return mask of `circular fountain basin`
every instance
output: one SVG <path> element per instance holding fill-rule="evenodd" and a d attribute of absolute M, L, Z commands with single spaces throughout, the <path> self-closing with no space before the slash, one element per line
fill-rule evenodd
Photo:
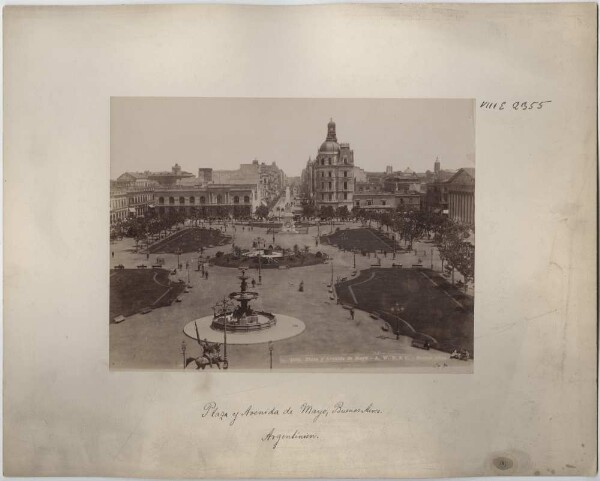
<path fill-rule="evenodd" d="M 299 319 L 281 314 L 274 313 L 273 315 L 276 319 L 276 323 L 270 327 L 258 330 L 242 331 L 231 331 L 229 322 L 227 326 L 227 343 L 232 344 L 247 345 L 251 344 L 266 343 L 270 341 L 277 341 L 290 338 L 301 334 L 305 329 L 305 324 Z M 224 331 L 213 327 L 214 316 L 210 315 L 192 321 L 185 325 L 184 330 L 185 335 L 193 339 L 198 339 L 196 332 L 196 327 L 200 340 L 205 339 L 210 342 L 224 343 Z"/>

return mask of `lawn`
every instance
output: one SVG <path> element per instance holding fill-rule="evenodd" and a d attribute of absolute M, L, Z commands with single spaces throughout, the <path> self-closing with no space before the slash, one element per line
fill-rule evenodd
<path fill-rule="evenodd" d="M 455 349 L 467 349 L 472 355 L 474 326 L 473 309 L 473 298 L 465 294 L 438 275 L 427 269 L 372 268 L 360 272 L 359 277 L 336 284 L 336 291 L 341 302 L 378 315 L 382 319 L 388 322 L 394 333 L 398 324 L 401 334 L 424 339 L 431 337 L 437 342 L 433 347 L 440 350 L 450 352 Z M 407 323 L 397 322 L 397 317 L 392 311 L 392 307 L 403 309 L 398 316 Z"/>
<path fill-rule="evenodd" d="M 356 249 L 360 251 L 368 252 L 383 251 L 392 252 L 394 248 L 394 241 L 389 238 L 382 232 L 368 228 L 356 228 L 358 229 L 339 230 L 331 234 L 322 236 L 321 241 L 334 245 L 344 250 L 352 250 Z M 396 251 L 401 250 L 400 244 L 396 243 Z"/>
<path fill-rule="evenodd" d="M 210 246 L 223 245 L 230 241 L 230 237 L 222 234 L 221 231 L 214 229 L 208 229 L 196 227 L 192 227 L 183 230 L 176 233 L 170 237 L 162 240 L 150 246 L 150 253 L 175 253 L 179 250 L 183 253 L 196 252 L 203 248 Z"/>
<path fill-rule="evenodd" d="M 127 317 L 140 311 L 145 308 L 156 308 L 170 305 L 183 291 L 186 286 L 182 283 L 175 283 L 170 281 L 168 271 L 163 269 L 124 269 L 122 270 L 112 270 L 110 277 L 110 305 L 109 309 L 110 321 L 113 322 L 115 317 L 122 315 Z"/>

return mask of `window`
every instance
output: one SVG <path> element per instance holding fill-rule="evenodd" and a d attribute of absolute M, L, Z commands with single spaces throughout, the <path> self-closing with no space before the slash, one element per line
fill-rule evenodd
<path fill-rule="evenodd" d="M 234 204 L 239 204 L 239 196 L 234 196 Z"/>
<path fill-rule="evenodd" d="M 328 165 L 331 165 L 332 163 L 332 162 L 331 158 L 328 158 Z"/>
<path fill-rule="evenodd" d="M 250 197 L 248 196 L 244 196 L 244 203 L 250 203 Z"/>
<path fill-rule="evenodd" d="M 348 162 L 347 157 L 344 157 L 343 160 L 344 164 L 346 164 L 347 166 Z"/>
<path fill-rule="evenodd" d="M 182 204 L 186 203 L 185 202 L 185 198 L 184 197 L 180 197 L 179 199 L 179 203 Z"/>
<path fill-rule="evenodd" d="M 204 196 L 201 196 L 200 198 L 200 202 L 201 204 L 205 204 L 206 200 Z"/>
<path fill-rule="evenodd" d="M 159 204 L 164 204 L 164 197 L 159 197 Z"/>
<path fill-rule="evenodd" d="M 321 184 L 322 187 L 321 187 L 323 191 L 325 188 L 325 184 L 323 181 Z"/>
<path fill-rule="evenodd" d="M 360 206 L 360 201 L 355 201 L 355 204 L 357 207 Z"/>
<path fill-rule="evenodd" d="M 170 197 L 169 200 L 169 204 L 174 204 L 175 202 L 175 201 L 174 197 Z"/>
<path fill-rule="evenodd" d="M 348 188 L 348 186 L 347 182 L 344 182 L 344 190 L 347 190 Z"/>
<path fill-rule="evenodd" d="M 195 204 L 195 197 L 193 196 L 192 195 L 189 199 L 189 203 L 191 204 Z"/>
<path fill-rule="evenodd" d="M 386 205 L 386 201 L 384 200 L 382 200 L 382 205 L 385 206 Z"/>
<path fill-rule="evenodd" d="M 330 191 L 332 188 L 332 182 L 329 182 L 328 185 Z"/>
<path fill-rule="evenodd" d="M 344 171 L 343 175 L 344 177 L 348 177 L 348 172 L 346 171 Z"/>
<path fill-rule="evenodd" d="M 345 193 L 342 195 L 344 196 L 344 200 L 347 200 L 348 199 L 348 195 L 349 194 Z"/>
<path fill-rule="evenodd" d="M 367 204 L 368 206 L 372 205 L 372 200 L 367 200 Z"/>
<path fill-rule="evenodd" d="M 321 165 L 325 165 L 325 159 L 321 159 Z"/>
<path fill-rule="evenodd" d="M 217 196 L 217 204 L 221 204 L 222 202 L 222 195 L 220 194 L 218 195 Z"/>
<path fill-rule="evenodd" d="M 330 177 L 331 179 L 332 175 L 332 171 L 328 171 L 328 177 Z"/>
<path fill-rule="evenodd" d="M 330 201 L 333 200 L 333 194 L 331 193 L 329 193 L 329 199 Z"/>

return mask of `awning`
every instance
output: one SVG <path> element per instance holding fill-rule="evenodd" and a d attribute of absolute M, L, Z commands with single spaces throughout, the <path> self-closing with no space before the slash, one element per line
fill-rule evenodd
<path fill-rule="evenodd" d="M 148 208 L 155 208 L 155 205 L 154 204 L 150 204 L 149 203 Z"/>
<path fill-rule="evenodd" d="M 131 213 L 136 213 L 136 209 L 135 208 L 131 208 L 131 207 L 127 210 Z"/>

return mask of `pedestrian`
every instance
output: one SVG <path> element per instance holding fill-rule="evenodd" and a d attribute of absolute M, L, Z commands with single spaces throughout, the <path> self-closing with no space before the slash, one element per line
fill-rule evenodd
<path fill-rule="evenodd" d="M 147 261 L 149 258 L 149 254 L 147 251 L 146 258 L 147 256 Z"/>
<path fill-rule="evenodd" d="M 354 310 L 352 307 L 350 310 L 351 319 L 354 320 Z"/>
<path fill-rule="evenodd" d="M 254 278 L 252 278 L 251 284 L 252 282 L 252 287 L 254 288 L 256 284 L 256 282 Z"/>
<path fill-rule="evenodd" d="M 205 273 L 206 280 L 207 279 L 208 280 L 209 275 L 207 270 Z"/>
<path fill-rule="evenodd" d="M 114 251 L 112 251 L 112 258 L 114 258 Z"/>

